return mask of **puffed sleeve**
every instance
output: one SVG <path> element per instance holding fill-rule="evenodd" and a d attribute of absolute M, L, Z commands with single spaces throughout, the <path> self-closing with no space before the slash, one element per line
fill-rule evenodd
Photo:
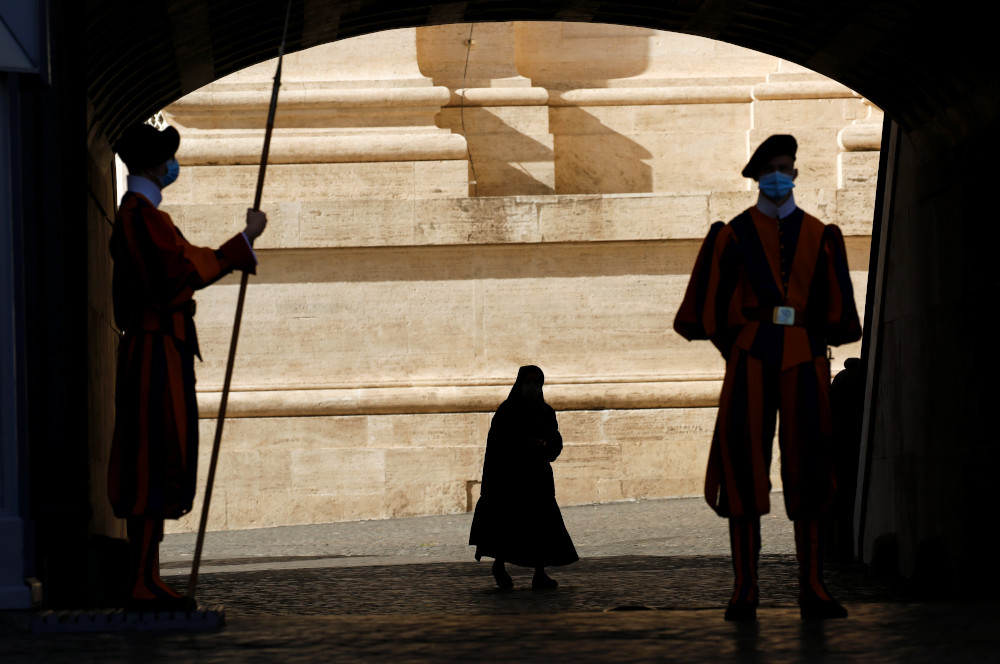
<path fill-rule="evenodd" d="M 729 226 L 720 221 L 713 224 L 699 251 L 683 300 L 674 321 L 674 328 L 680 335 L 689 340 L 707 339 L 712 341 L 724 356 L 728 356 L 734 340 L 734 332 L 728 323 L 738 278 L 735 239 Z"/>
<path fill-rule="evenodd" d="M 168 215 L 150 206 L 144 206 L 136 210 L 126 224 L 125 232 L 129 250 L 145 284 L 146 290 L 156 307 L 169 308 L 190 300 L 194 290 L 206 287 L 234 269 L 254 271 L 256 260 L 245 236 L 238 234 L 217 249 L 196 246 L 187 241 L 175 226 Z"/>
<path fill-rule="evenodd" d="M 862 337 L 862 330 L 857 312 L 847 259 L 846 249 L 842 233 L 837 226 L 830 224 L 824 230 L 823 249 L 826 274 L 826 290 L 825 297 L 826 303 L 825 332 L 826 340 L 829 345 L 839 345 L 856 341 Z"/>

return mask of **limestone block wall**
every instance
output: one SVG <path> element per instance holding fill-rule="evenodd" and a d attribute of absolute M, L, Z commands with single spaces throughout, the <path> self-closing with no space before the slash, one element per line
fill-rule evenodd
<path fill-rule="evenodd" d="M 687 343 L 670 329 L 700 242 L 713 220 L 730 218 L 754 202 L 756 194 L 738 173 L 753 147 L 769 133 L 792 131 L 800 141 L 796 197 L 803 208 L 845 229 L 858 305 L 863 307 L 882 113 L 841 85 L 768 56 L 708 40 L 625 27 L 546 23 L 507 23 L 398 30 L 327 45 L 287 57 L 264 200 L 271 224 L 256 246 L 261 263 L 248 293 L 209 528 L 225 529 L 465 511 L 475 505 L 490 416 L 506 395 L 520 364 L 539 364 L 546 372 L 546 397 L 557 410 L 566 447 L 554 467 L 559 502 L 569 504 L 699 494 L 724 364 L 709 343 Z M 217 82 L 169 106 L 165 115 L 181 132 L 181 179 L 166 191 L 164 207 L 193 242 L 217 245 L 242 227 L 242 214 L 252 199 L 273 66 L 266 63 Z M 198 368 L 203 482 L 214 429 L 239 279 L 230 277 L 199 294 L 197 319 L 204 361 Z M 835 351 L 835 370 L 861 350 L 856 346 Z M 169 527 L 191 531 L 198 521 L 190 517 Z"/>

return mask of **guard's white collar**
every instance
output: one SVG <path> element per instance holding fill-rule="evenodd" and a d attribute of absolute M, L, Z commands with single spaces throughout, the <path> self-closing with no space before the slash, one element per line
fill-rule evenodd
<path fill-rule="evenodd" d="M 157 209 L 162 200 L 162 194 L 160 188 L 147 178 L 130 174 L 127 177 L 127 190 L 145 196 Z"/>
<path fill-rule="evenodd" d="M 788 199 L 779 207 L 762 193 L 760 193 L 756 205 L 757 209 L 769 217 L 776 219 L 783 219 L 796 210 L 796 205 L 793 193 L 789 195 Z"/>

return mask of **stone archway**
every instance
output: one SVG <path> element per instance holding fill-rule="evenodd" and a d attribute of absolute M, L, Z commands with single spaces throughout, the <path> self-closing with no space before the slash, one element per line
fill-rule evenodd
<path fill-rule="evenodd" d="M 935 550 L 951 559 L 956 575 L 974 580 L 989 560 L 974 535 L 989 503 L 990 469 L 996 465 L 992 418 L 997 365 L 988 326 L 968 323 L 983 319 L 982 285 L 995 283 L 993 248 L 998 245 L 996 225 L 980 222 L 993 216 L 1000 88 L 990 52 L 992 38 L 976 4 L 960 3 L 944 13 L 926 4 L 901 1 L 839 4 L 719 2 L 640 2 L 540 1 L 524 7 L 484 0 L 456 3 L 318 2 L 293 2 L 291 50 L 395 27 L 515 20 L 562 20 L 635 25 L 705 36 L 770 53 L 823 73 L 872 100 L 892 118 L 876 220 L 878 235 L 866 335 L 869 351 L 869 490 L 864 511 L 866 557 L 879 533 L 896 534 L 902 571 L 916 571 L 922 541 L 944 541 Z M 10 399 L 21 417 L 16 441 L 5 441 L 5 458 L 32 457 L 30 498 L 14 500 L 16 514 L 34 513 L 38 552 L 54 583 L 72 587 L 80 562 L 63 553 L 86 541 L 85 478 L 80 469 L 90 465 L 81 438 L 99 439 L 107 424 L 107 408 L 90 412 L 79 396 L 109 382 L 107 345 L 79 333 L 83 319 L 99 326 L 107 295 L 83 283 L 106 283 L 107 266 L 83 256 L 78 248 L 101 241 L 113 205 L 110 144 L 123 126 L 224 75 L 270 57 L 278 40 L 280 8 L 273 2 L 179 1 L 160 4 L 50 2 L 51 67 L 41 86 L 22 74 L 23 87 L 8 87 L 8 103 L 18 111 L 10 130 L 20 140 L 9 161 L 18 174 L 16 234 L 25 250 L 15 260 L 17 292 L 9 298 L 17 316 L 18 380 L 25 388 Z M 123 98 L 142 98 L 145 103 L 122 106 Z"/>
<path fill-rule="evenodd" d="M 559 410 L 566 448 L 555 467 L 557 494 L 562 505 L 699 495 L 723 367 L 711 344 L 688 344 L 672 332 L 671 323 L 697 249 L 712 220 L 732 218 L 756 196 L 738 172 L 762 137 L 780 130 L 797 134 L 800 159 L 799 204 L 847 233 L 857 299 L 863 308 L 882 113 L 847 88 L 779 58 L 703 38 L 625 26 L 551 22 L 505 22 L 398 29 L 334 42 L 287 56 L 263 202 L 273 230 L 256 245 L 261 260 L 245 313 L 210 529 L 235 529 L 468 511 L 476 502 L 489 414 L 503 399 L 518 365 L 536 363 L 546 369 L 549 401 Z M 181 132 L 182 179 L 167 192 L 163 207 L 197 245 L 220 242 L 223 219 L 237 220 L 251 194 L 275 64 L 271 60 L 221 79 L 167 107 L 164 113 Z M 202 441 L 212 440 L 232 319 L 236 279 L 198 294 Z M 836 350 L 835 372 L 861 348 L 855 344 Z M 197 528 L 197 507 L 192 517 L 168 524 L 171 533 Z M 779 464 L 773 464 L 772 483 L 780 488 Z M 612 54 L 611 60 L 594 60 L 594 50 Z M 100 504 L 103 488 L 96 481 L 93 501 Z"/>

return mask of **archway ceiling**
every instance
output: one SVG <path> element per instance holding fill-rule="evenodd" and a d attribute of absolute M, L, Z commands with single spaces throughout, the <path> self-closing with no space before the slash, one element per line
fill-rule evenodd
<path fill-rule="evenodd" d="M 852 0 L 836 2 L 809 0 L 665 0 L 633 1 L 474 0 L 466 2 L 409 2 L 397 0 L 293 0 L 287 48 L 288 53 L 336 40 L 388 29 L 449 23 L 524 20 L 577 21 L 624 24 L 685 33 L 725 41 L 793 61 L 839 81 L 873 101 L 909 132 L 922 132 L 937 141 L 957 142 L 993 120 L 1000 103 L 1000 85 L 994 65 L 995 48 L 984 6 L 971 2 L 929 3 L 916 0 Z M 114 140 L 124 125 L 147 116 L 180 97 L 216 79 L 276 55 L 286 7 L 284 0 L 164 0 L 156 3 L 127 0 L 90 0 L 86 8 L 87 91 L 92 111 L 90 130 Z"/>

